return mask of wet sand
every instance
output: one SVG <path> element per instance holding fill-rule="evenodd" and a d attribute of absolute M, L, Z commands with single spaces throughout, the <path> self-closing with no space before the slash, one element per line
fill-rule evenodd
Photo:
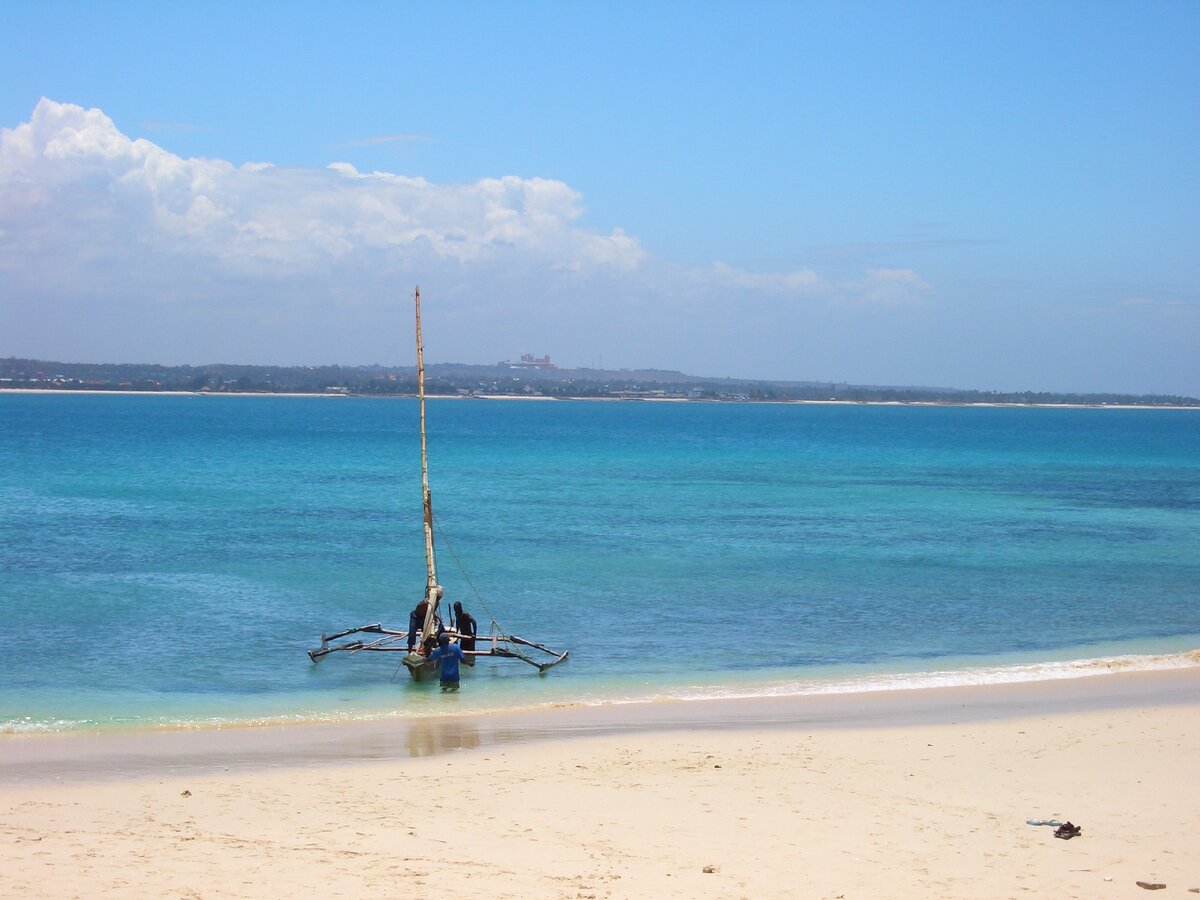
<path fill-rule="evenodd" d="M 623 736 L 658 731 L 843 729 L 965 723 L 1026 716 L 1126 708 L 1200 704 L 1200 670 L 1199 666 L 1175 670 L 1130 672 L 1067 679 L 983 685 L 739 699 L 566 706 L 468 716 L 402 718 L 314 725 L 293 725 L 0 736 L 0 783 L 145 777 L 150 775 L 351 764 L 369 761 L 396 761 L 475 748 L 602 736 Z"/>

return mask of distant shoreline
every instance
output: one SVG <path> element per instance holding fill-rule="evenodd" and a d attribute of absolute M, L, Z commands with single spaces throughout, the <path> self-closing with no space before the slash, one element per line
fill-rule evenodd
<path fill-rule="evenodd" d="M 920 400 L 821 400 L 814 399 L 766 400 L 666 397 L 639 397 L 633 398 L 576 396 L 556 397 L 536 395 L 481 394 L 465 395 L 429 394 L 427 400 L 459 400 L 647 403 L 854 406 L 985 408 L 1154 410 L 1200 410 L 1200 406 L 1163 404 L 1051 403 L 984 402 Z M 0 394 L 163 396 L 225 397 L 357 399 L 417 399 L 415 394 L 328 393 L 312 392 L 214 391 L 21 388 L 0 387 Z"/>

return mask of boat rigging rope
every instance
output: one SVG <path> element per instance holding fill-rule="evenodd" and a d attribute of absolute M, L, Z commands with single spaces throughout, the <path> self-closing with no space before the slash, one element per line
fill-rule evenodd
<path fill-rule="evenodd" d="M 479 604 L 491 619 L 491 627 L 494 632 L 505 638 L 509 636 L 499 624 L 481 594 L 479 593 L 453 547 L 437 516 L 433 516 L 433 520 L 439 534 Z"/>

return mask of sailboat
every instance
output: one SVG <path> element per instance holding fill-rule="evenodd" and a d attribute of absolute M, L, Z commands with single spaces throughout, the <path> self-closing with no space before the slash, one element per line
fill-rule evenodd
<path fill-rule="evenodd" d="M 426 576 L 423 602 L 416 607 L 424 610 L 423 621 L 409 623 L 411 631 L 386 628 L 379 623 L 365 625 L 330 634 L 322 634 L 320 647 L 307 651 L 314 665 L 329 654 L 342 651 L 352 654 L 363 652 L 403 652 L 402 663 L 415 681 L 422 681 L 437 673 L 440 663 L 427 658 L 442 635 L 459 644 L 468 666 L 473 666 L 478 657 L 517 659 L 537 668 L 541 674 L 568 658 L 569 651 L 556 651 L 536 642 L 505 632 L 493 619 L 490 634 L 483 636 L 460 633 L 457 629 L 445 627 L 438 612 L 445 590 L 438 582 L 434 541 L 434 520 L 428 472 L 425 406 L 425 379 L 421 322 L 421 301 L 419 285 L 414 292 L 420 435 L 424 540 Z M 374 640 L 358 637 L 340 644 L 330 644 L 353 635 L 381 635 Z"/>

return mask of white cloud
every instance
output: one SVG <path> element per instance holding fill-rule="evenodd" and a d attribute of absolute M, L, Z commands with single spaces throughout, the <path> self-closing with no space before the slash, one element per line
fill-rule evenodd
<path fill-rule="evenodd" d="M 719 260 L 710 268 L 713 280 L 725 287 L 751 291 L 791 294 L 812 295 L 818 294 L 826 287 L 820 278 L 813 270 L 805 268 L 783 273 L 754 273 L 730 265 Z"/>
<path fill-rule="evenodd" d="M 158 252 L 267 274 L 283 266 L 296 275 L 356 256 L 381 251 L 398 263 L 431 258 L 463 264 L 508 257 L 530 267 L 581 270 L 594 266 L 633 270 L 645 256 L 638 242 L 619 230 L 605 236 L 573 225 L 582 213 L 579 194 L 560 181 L 509 176 L 460 185 L 437 185 L 423 179 L 378 172 L 364 174 L 341 162 L 322 170 L 280 168 L 258 163 L 238 167 L 220 160 L 181 158 L 148 141 L 128 139 L 102 111 L 42 99 L 28 122 L 0 134 L 0 216 L 6 229 L 17 229 L 27 215 L 35 214 L 46 224 L 66 228 L 84 212 L 89 223 L 103 225 L 107 235 L 91 234 L 92 239 L 149 240 Z M 70 189 L 84 187 L 82 196 Z"/>
<path fill-rule="evenodd" d="M 923 304 L 933 288 L 912 269 L 877 268 L 868 270 L 863 281 L 846 285 L 842 297 L 852 302 L 888 307 L 910 306 Z"/>
<path fill-rule="evenodd" d="M 831 282 L 807 267 L 779 273 L 755 273 L 724 262 L 690 268 L 650 257 L 637 238 L 617 227 L 606 233 L 585 227 L 581 195 L 561 180 L 504 176 L 463 184 L 437 184 L 419 176 L 360 171 L 346 162 L 309 169 L 178 156 L 152 142 L 126 137 L 102 111 L 42 99 L 28 121 L 0 133 L 0 353 L 74 359 L 305 361 L 396 360 L 400 305 L 395 301 L 417 282 L 435 290 L 446 329 L 441 358 L 477 361 L 534 348 L 586 360 L 600 350 L 611 363 L 708 367 L 716 355 L 755 345 L 765 333 L 792 353 L 789 331 L 823 310 L 838 310 L 850 325 L 869 318 L 872 305 L 903 306 L 928 295 L 931 287 L 910 269 L 874 269 L 852 284 Z"/>

